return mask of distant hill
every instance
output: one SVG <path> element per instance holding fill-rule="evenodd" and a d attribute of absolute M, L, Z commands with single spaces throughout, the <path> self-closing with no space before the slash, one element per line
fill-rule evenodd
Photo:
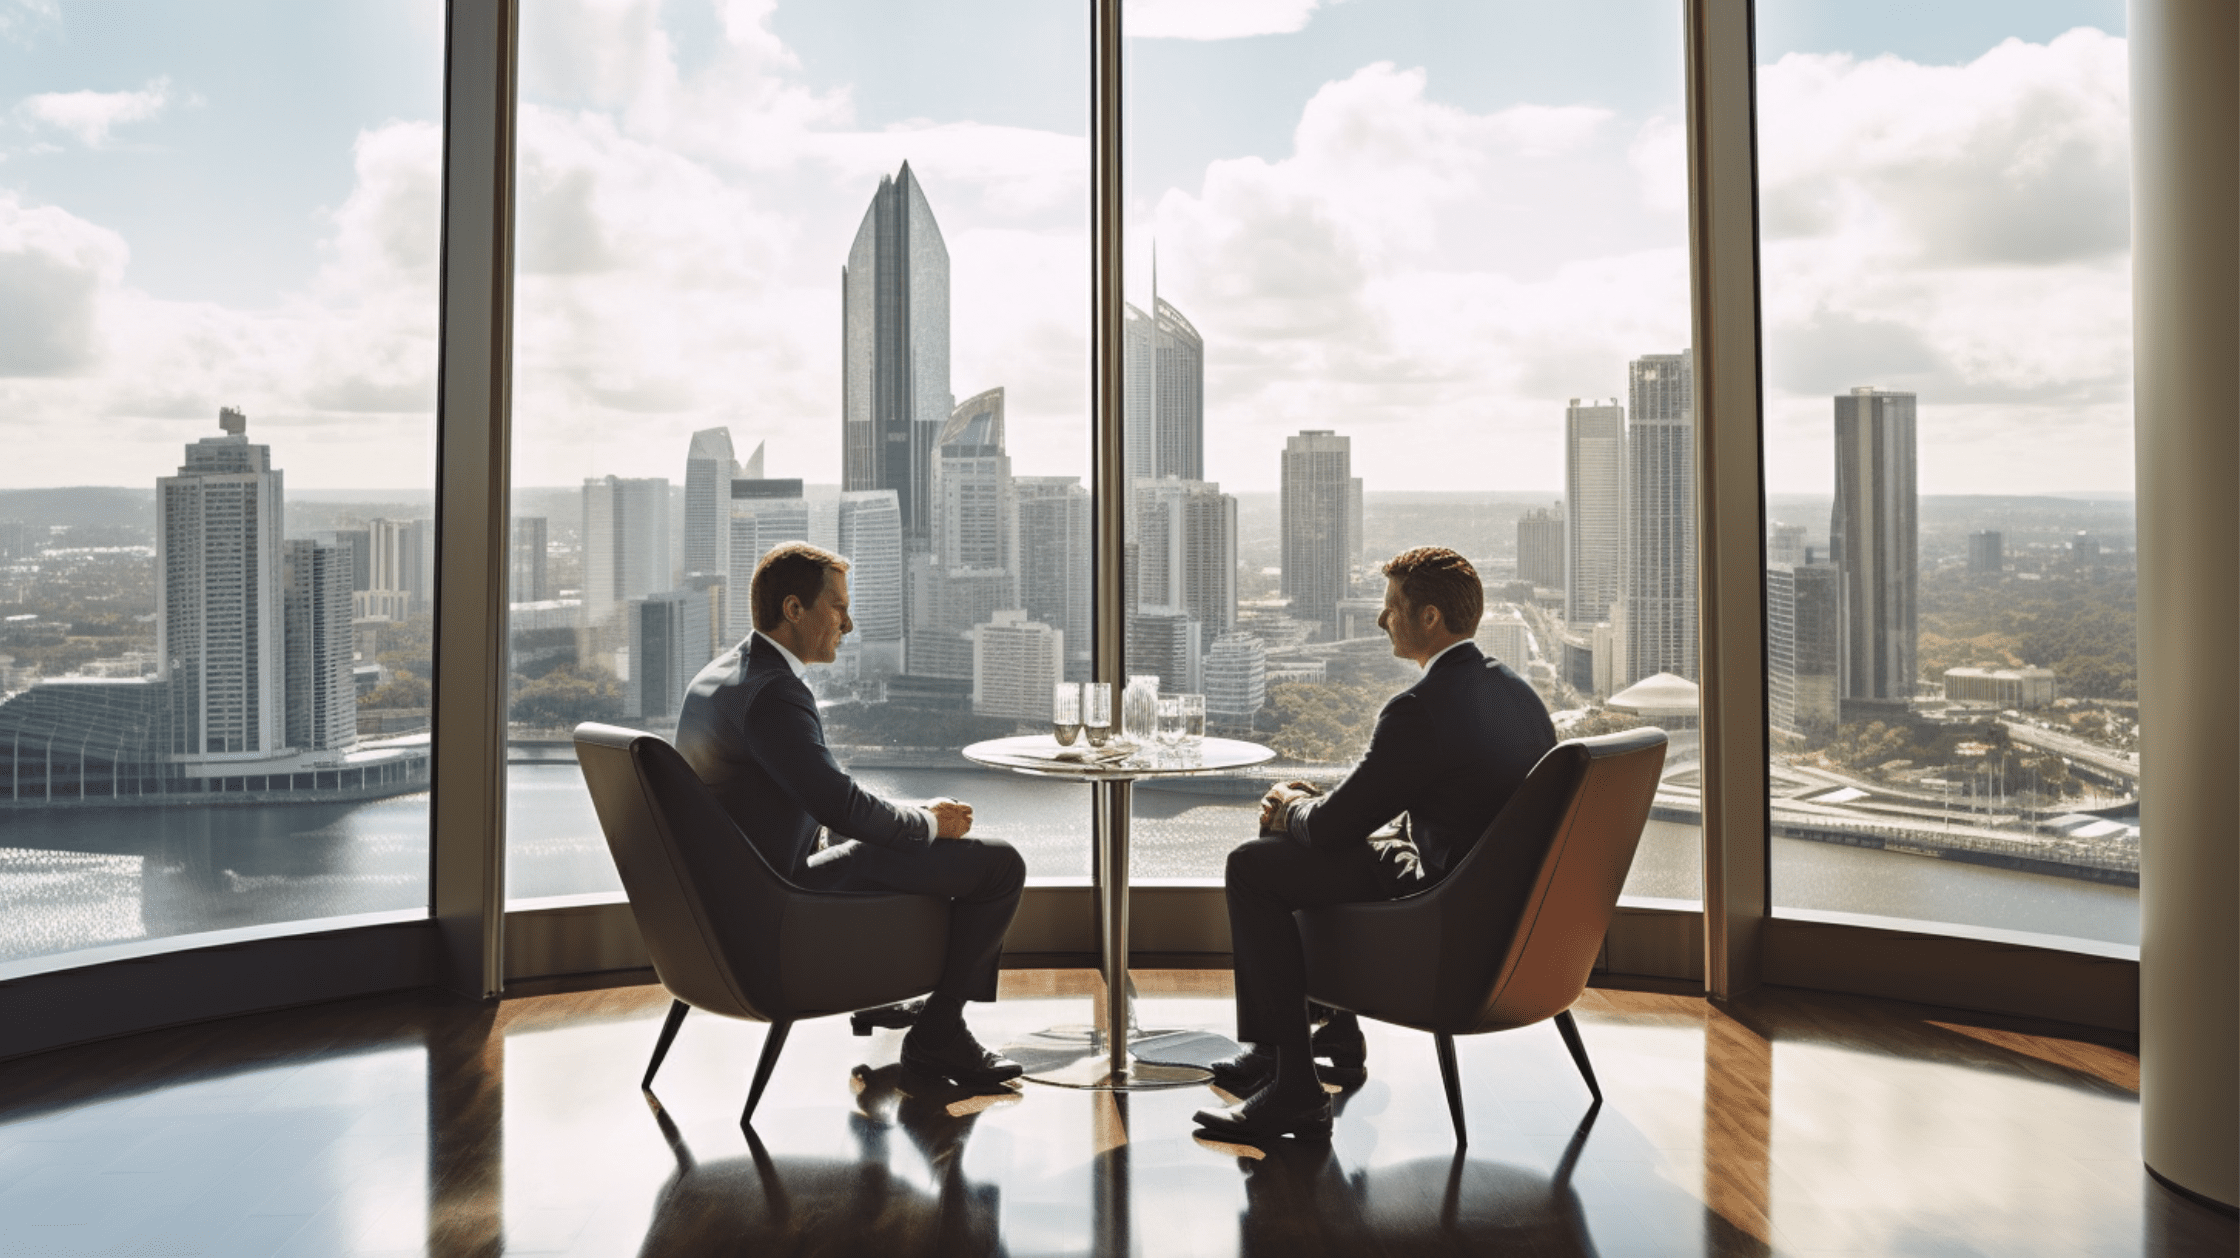
<path fill-rule="evenodd" d="M 100 487 L 58 487 L 26 489 L 0 489 L 0 520 L 18 520 L 37 527 L 108 527 L 152 531 L 154 523 L 154 488 Z"/>

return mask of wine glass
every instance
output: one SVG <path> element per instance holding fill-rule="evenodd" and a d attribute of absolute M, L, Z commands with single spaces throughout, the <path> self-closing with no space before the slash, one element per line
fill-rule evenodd
<path fill-rule="evenodd" d="M 1111 684 L 1102 682 L 1081 684 L 1081 714 L 1083 729 L 1090 747 L 1102 749 L 1109 741 L 1112 733 L 1112 705 Z"/>
<path fill-rule="evenodd" d="M 1060 746 L 1071 746 L 1082 730 L 1081 685 L 1074 683 L 1058 683 L 1053 689 L 1052 725 L 1054 738 Z"/>

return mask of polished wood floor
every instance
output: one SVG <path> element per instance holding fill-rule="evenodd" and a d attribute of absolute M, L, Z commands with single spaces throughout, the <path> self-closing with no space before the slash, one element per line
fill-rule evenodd
<path fill-rule="evenodd" d="M 1924 1008 L 1776 990 L 1727 1008 L 1686 996 L 1592 990 L 1577 1014 L 1609 1100 L 1594 1111 L 1551 1025 L 1460 1041 L 1471 1145 L 1456 1152 L 1428 1036 L 1371 1025 L 1369 1084 L 1344 1096 L 1333 1142 L 1258 1151 L 1194 1141 L 1187 1117 L 1217 1097 L 1202 1087 L 1116 1097 L 1035 1086 L 993 1099 L 909 1088 L 895 1067 L 899 1033 L 857 1040 L 837 1018 L 797 1026 L 750 1138 L 735 1123 L 762 1028 L 699 1015 L 687 1021 L 650 1102 L 635 1087 L 668 999 L 643 985 L 476 1004 L 416 993 L 223 1021 L 0 1063 L 0 1253 L 35 1255 L 985 1253 L 1066 1254 L 2236 1254 L 2235 1222 L 2154 1184 L 2139 1164 L 2136 1057 L 2116 1050 Z M 974 1023 L 989 1039 L 1091 1018 L 1091 973 L 1017 972 Z M 1145 1026 L 1228 1027 L 1225 974 L 1137 972 Z"/>

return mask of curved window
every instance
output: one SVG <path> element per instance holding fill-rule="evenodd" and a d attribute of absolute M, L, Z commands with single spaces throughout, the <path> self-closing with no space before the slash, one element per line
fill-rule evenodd
<path fill-rule="evenodd" d="M 435 399 L 443 49 L 440 7 L 368 1 L 221 6 L 126 2 L 13 6 L 0 29 L 0 396 L 0 860 L 0 970 L 18 973 L 321 918 L 425 914 L 427 902 Z"/>
<path fill-rule="evenodd" d="M 1764 352 L 1773 900 L 1785 912 L 1932 921 L 1966 931 L 2137 944 L 2139 843 L 2131 386 L 2128 74 L 2123 6 L 2109 3 L 1887 12 L 1812 0 L 1762 0 L 1757 41 Z"/>

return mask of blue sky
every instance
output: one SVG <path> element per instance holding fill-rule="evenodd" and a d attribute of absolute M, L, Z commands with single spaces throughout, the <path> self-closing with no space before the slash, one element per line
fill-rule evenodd
<path fill-rule="evenodd" d="M 1137 38 L 1129 46 L 1131 289 L 1147 289 L 1150 240 L 1160 240 L 1162 286 L 1209 338 L 1209 474 L 1236 489 L 1270 489 L 1281 434 L 1306 425 L 1351 431 L 1370 486 L 1405 483 L 1420 445 L 1482 453 L 1431 474 L 1462 487 L 1536 491 L 1559 483 L 1562 400 L 1615 392 L 1629 354 L 1677 348 L 1685 338 L 1684 220 L 1678 202 L 1679 6 L 1660 1 L 1234 0 L 1224 38 Z M 955 393 L 1010 390 L 1018 472 L 1082 472 L 1085 9 L 1041 0 L 964 3 L 540 0 L 526 7 L 517 465 L 523 481 L 548 484 L 604 472 L 678 476 L 689 430 L 720 422 L 790 475 L 837 478 L 837 269 L 877 174 L 909 158 L 926 183 L 953 253 Z M 433 396 L 432 195 L 442 55 L 437 0 L 0 1 L 0 331 L 25 330 L 0 360 L 0 425 L 17 456 L 0 480 L 51 485 L 77 475 L 68 433 L 94 422 L 115 435 L 137 482 L 162 470 L 220 401 L 247 404 L 300 486 L 426 482 L 426 413 Z M 2128 369 L 2120 41 L 2063 34 L 2083 25 L 2121 37 L 2121 0 L 1761 3 L 1766 178 L 1770 484 L 1788 491 L 1824 485 L 1826 393 L 1848 381 L 1921 390 L 1925 491 L 2128 488 Z M 1146 0 L 1133 28 L 1186 36 L 1208 10 Z"/>

